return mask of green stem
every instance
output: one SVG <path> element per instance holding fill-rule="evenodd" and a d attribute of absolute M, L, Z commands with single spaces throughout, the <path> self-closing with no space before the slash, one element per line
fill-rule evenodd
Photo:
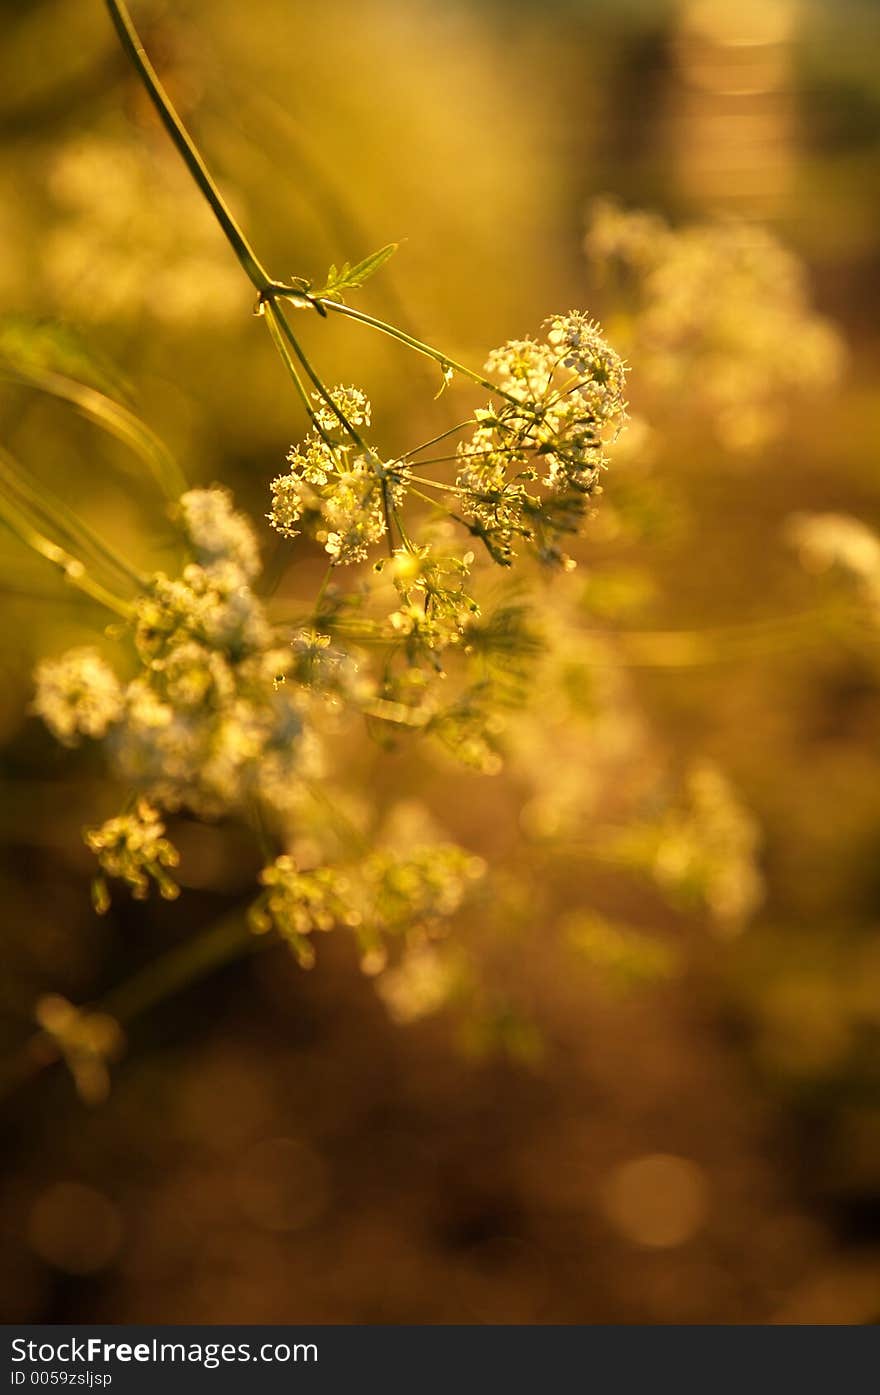
<path fill-rule="evenodd" d="M 122 46 L 138 74 L 167 132 L 204 197 L 209 204 L 239 262 L 254 286 L 261 295 L 273 288 L 276 284 L 263 266 L 231 212 L 191 138 L 186 130 L 142 45 L 124 0 L 105 0 L 110 17 Z"/>
<path fill-rule="evenodd" d="M 294 333 L 283 311 L 277 305 L 273 305 L 278 325 L 306 374 L 324 403 L 334 414 L 343 428 L 359 448 L 367 455 L 373 455 L 364 438 L 350 422 L 334 400 L 323 382 L 312 366 Z"/>
<path fill-rule="evenodd" d="M 475 422 L 475 418 L 470 418 L 449 428 L 419 445 L 410 449 L 398 458 L 401 461 L 408 461 L 415 455 L 428 448 L 461 431 Z"/>
<path fill-rule="evenodd" d="M 183 942 L 146 966 L 107 996 L 99 1005 L 99 1010 L 107 1012 L 125 1024 L 169 998 L 206 974 L 241 956 L 272 942 L 260 940 L 248 929 L 243 910 L 236 909 L 213 924 L 204 932 Z"/>
<path fill-rule="evenodd" d="M 450 516 L 448 510 L 438 501 L 425 494 L 420 490 L 414 486 L 410 486 L 409 493 L 418 498 L 446 516 Z"/>
<path fill-rule="evenodd" d="M 356 320 L 396 339 L 418 353 L 435 361 L 445 370 L 457 373 L 517 406 L 521 406 L 518 400 L 485 377 L 397 327 L 336 301 L 309 295 L 307 290 L 275 281 L 261 263 L 230 210 L 175 109 L 145 51 L 123 0 L 104 0 L 122 46 L 138 74 L 165 128 L 220 225 L 240 264 L 259 293 L 261 307 L 273 305 L 278 298 L 289 298 L 301 305 L 308 305 L 323 316 L 332 311 Z M 330 399 L 322 383 L 313 374 L 283 316 L 279 314 L 279 320 L 291 346 L 318 390 L 359 445 L 363 444 Z"/>
<path fill-rule="evenodd" d="M 322 604 L 332 577 L 334 568 L 332 561 L 327 567 L 314 603 L 313 614 L 316 619 L 319 617 Z"/>
<path fill-rule="evenodd" d="M 289 351 L 281 325 L 283 317 L 275 303 L 270 300 L 264 304 L 264 316 L 274 345 L 285 366 L 306 411 L 313 428 L 327 445 L 331 444 L 330 439 L 319 422 L 294 360 Z"/>
<path fill-rule="evenodd" d="M 387 548 L 389 556 L 393 558 L 394 554 L 394 543 L 392 527 L 392 520 L 387 481 L 381 478 L 380 482 L 381 500 L 386 532 Z"/>
<path fill-rule="evenodd" d="M 446 492 L 458 495 L 459 491 L 454 486 L 444 482 L 436 481 L 428 477 L 419 475 L 414 477 L 419 480 L 421 485 L 428 486 Z"/>
<path fill-rule="evenodd" d="M 465 366 L 424 342 L 377 318 L 340 302 L 320 298 L 317 303 L 326 309 L 353 319 L 393 338 L 406 345 L 414 351 L 432 359 L 443 368 L 459 374 L 483 387 L 495 396 L 499 396 L 519 407 L 523 405 L 517 398 L 503 390 L 489 379 Z"/>

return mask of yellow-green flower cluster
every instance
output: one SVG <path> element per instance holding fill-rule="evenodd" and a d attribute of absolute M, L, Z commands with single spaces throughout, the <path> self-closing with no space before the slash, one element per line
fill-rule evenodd
<path fill-rule="evenodd" d="M 436 668 L 439 664 L 439 654 L 450 646 L 461 644 L 467 634 L 468 628 L 479 614 L 479 604 L 464 590 L 474 555 L 469 552 L 462 557 L 436 554 L 429 543 L 422 546 L 411 544 L 396 551 L 388 567 L 402 604 L 388 616 L 392 629 L 403 641 L 407 656 L 414 664 L 425 658 Z"/>
<path fill-rule="evenodd" d="M 252 908 L 249 917 L 252 929 L 259 934 L 274 928 L 290 943 L 304 967 L 314 962 L 314 952 L 308 940 L 312 933 L 343 925 L 356 929 L 363 948 L 375 963 L 383 953 L 383 943 L 388 936 L 424 936 L 459 910 L 470 884 L 485 872 L 483 863 L 454 844 L 423 844 L 402 852 L 380 849 L 348 868 L 322 867 L 302 870 L 290 855 L 282 855 L 260 873 L 264 890 Z"/>
<path fill-rule="evenodd" d="M 314 952 L 308 938 L 316 931 L 327 931 L 338 925 L 356 926 L 359 922 L 359 914 L 352 906 L 348 879 L 335 868 L 326 866 L 302 870 L 291 856 L 285 854 L 263 869 L 259 878 L 265 890 L 251 908 L 248 917 L 250 928 L 259 935 L 274 928 L 289 943 L 302 967 L 310 967 L 314 962 Z"/>
<path fill-rule="evenodd" d="M 155 882 L 164 899 L 176 899 L 180 890 L 167 869 L 178 866 L 179 859 L 177 851 L 165 836 L 165 828 L 157 810 L 145 800 L 140 800 L 133 811 L 108 820 L 100 827 L 87 830 L 84 837 L 87 845 L 95 854 L 105 876 L 125 881 L 135 899 L 144 900 L 148 896 L 151 882 Z M 109 905 L 109 896 L 105 879 L 98 877 L 95 882 L 94 895 L 96 910 L 105 910 Z"/>

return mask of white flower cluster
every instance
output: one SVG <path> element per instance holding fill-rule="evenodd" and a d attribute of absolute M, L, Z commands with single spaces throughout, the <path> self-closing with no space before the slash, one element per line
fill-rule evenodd
<path fill-rule="evenodd" d="M 672 410 L 698 410 L 708 417 L 720 442 L 733 452 L 758 449 L 780 433 L 793 395 L 805 393 L 825 394 L 840 374 L 845 353 L 834 327 L 811 309 L 802 264 L 766 230 L 736 219 L 673 229 L 658 216 L 621 210 L 611 201 L 599 201 L 594 207 L 586 241 L 587 253 L 605 275 L 612 269 L 625 277 L 634 305 L 630 324 L 632 357 L 639 362 L 639 381 Z"/>
<path fill-rule="evenodd" d="M 390 514 L 403 502 L 410 471 L 400 462 L 384 462 L 356 436 L 357 428 L 371 421 L 370 401 L 355 387 L 335 387 L 328 394 L 336 410 L 319 397 L 313 414 L 317 430 L 288 453 L 289 470 L 271 482 L 272 508 L 267 518 L 279 534 L 293 539 L 306 526 L 336 564 L 349 564 L 365 560 L 371 548 L 387 534 Z"/>
<path fill-rule="evenodd" d="M 604 338 L 599 327 L 579 311 L 547 320 L 545 341 L 513 340 L 491 352 L 485 369 L 498 377 L 500 402 L 476 413 L 477 427 L 471 438 L 458 445 L 459 471 L 455 482 L 463 514 L 497 561 L 510 564 L 516 539 L 535 543 L 542 560 L 559 560 L 555 540 L 560 533 L 576 531 L 583 517 L 587 497 L 597 489 L 600 472 L 607 463 L 607 447 L 623 426 L 626 417 L 625 364 Z M 535 481 L 548 491 L 549 497 L 533 491 Z"/>
<path fill-rule="evenodd" d="M 121 719 L 124 709 L 122 688 L 114 672 L 93 648 L 81 647 L 69 651 L 59 659 L 40 661 L 35 673 L 36 693 L 31 710 L 43 720 L 56 739 L 68 746 L 77 745 L 82 737 L 101 739 L 106 735 L 109 728 Z"/>
<path fill-rule="evenodd" d="M 179 505 L 183 528 L 193 547 L 198 562 L 205 567 L 232 565 L 250 582 L 260 573 L 260 559 L 256 537 L 250 521 L 242 514 L 235 510 L 231 494 L 225 488 L 215 486 L 208 489 L 192 489 L 182 496 Z"/>
<path fill-rule="evenodd" d="M 314 737 L 304 729 L 303 695 L 297 685 L 277 682 L 297 662 L 293 649 L 276 633 L 251 585 L 260 568 L 256 541 L 250 522 L 235 510 L 225 489 L 192 490 L 180 499 L 179 516 L 198 561 L 188 564 L 176 579 L 159 572 L 134 607 L 134 643 L 141 667 L 124 686 L 96 652 L 80 649 L 38 665 L 34 709 L 60 739 L 71 745 L 83 737 L 105 740 L 114 767 L 154 808 L 172 811 L 184 807 L 209 818 L 241 807 L 257 799 L 282 812 L 297 799 L 302 776 L 314 768 Z"/>

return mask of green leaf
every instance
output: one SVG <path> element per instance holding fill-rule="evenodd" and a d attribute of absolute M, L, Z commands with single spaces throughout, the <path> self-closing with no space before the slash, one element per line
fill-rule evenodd
<path fill-rule="evenodd" d="M 326 285 L 318 290 L 311 290 L 310 294 L 317 299 L 343 300 L 342 292 L 362 286 L 369 278 L 387 262 L 397 249 L 399 244 L 390 243 L 368 256 L 353 266 L 346 261 L 339 270 L 334 264 L 329 269 Z"/>

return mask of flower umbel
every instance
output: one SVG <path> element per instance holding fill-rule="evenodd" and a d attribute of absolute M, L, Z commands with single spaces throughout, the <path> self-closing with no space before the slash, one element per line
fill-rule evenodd
<path fill-rule="evenodd" d="M 33 712 L 41 717 L 55 737 L 65 745 L 76 746 L 82 737 L 100 739 L 122 718 L 124 707 L 121 685 L 110 667 L 94 649 L 85 647 L 69 651 L 58 659 L 41 661 L 35 672 L 36 693 L 32 705 Z"/>
<path fill-rule="evenodd" d="M 86 845 L 96 854 L 99 864 L 106 876 L 123 880 L 129 887 L 135 900 L 144 900 L 148 896 L 151 881 L 155 883 L 164 899 L 175 899 L 179 894 L 179 888 L 167 870 L 176 867 L 179 861 L 177 850 L 164 835 L 165 828 L 157 810 L 141 799 L 133 812 L 109 819 L 100 827 L 87 830 L 85 836 Z M 94 903 L 99 912 L 109 908 L 109 895 L 105 879 L 97 878 L 95 884 Z"/>
<path fill-rule="evenodd" d="M 626 368 L 594 322 L 578 311 L 546 321 L 546 341 L 514 340 L 491 352 L 486 364 L 487 371 L 498 376 L 502 401 L 476 412 L 476 431 L 458 447 L 459 465 L 456 487 L 462 510 L 473 533 L 483 541 L 494 560 L 509 566 L 518 540 L 532 544 L 542 562 L 564 561 L 557 545 L 560 534 L 578 532 L 587 511 L 587 498 L 598 490 L 600 473 L 607 463 L 606 448 L 621 430 L 626 418 L 625 384 Z M 546 492 L 543 496 L 534 488 L 538 483 Z"/>

